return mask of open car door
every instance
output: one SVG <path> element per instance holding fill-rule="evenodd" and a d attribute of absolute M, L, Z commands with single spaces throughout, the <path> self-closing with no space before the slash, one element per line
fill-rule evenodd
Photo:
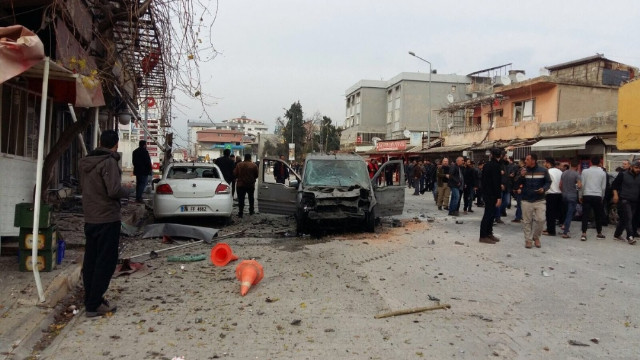
<path fill-rule="evenodd" d="M 398 215 L 402 214 L 404 207 L 406 186 L 404 182 L 404 168 L 402 160 L 391 160 L 383 164 L 376 173 L 371 180 L 376 200 L 376 216 L 380 217 L 385 216 Z"/>
<path fill-rule="evenodd" d="M 300 176 L 285 162 L 279 159 L 271 158 L 265 158 L 261 160 L 259 168 L 258 189 L 257 195 L 258 199 L 258 208 L 261 213 L 287 215 L 291 215 L 295 214 L 297 200 L 298 186 L 301 181 Z M 276 182 L 273 172 L 273 165 L 278 162 L 285 166 L 291 174 L 284 184 Z"/>

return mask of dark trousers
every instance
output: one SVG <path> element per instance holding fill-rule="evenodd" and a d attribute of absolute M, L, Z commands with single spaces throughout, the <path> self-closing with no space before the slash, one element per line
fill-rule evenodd
<path fill-rule="evenodd" d="M 243 214 L 245 195 L 249 196 L 248 197 L 249 203 L 249 210 L 250 214 L 254 214 L 254 195 L 255 187 L 246 187 L 238 186 L 237 188 L 238 200 L 239 214 Z"/>
<path fill-rule="evenodd" d="M 596 227 L 597 232 L 599 235 L 602 231 L 602 226 L 604 219 L 604 209 L 602 199 L 602 197 L 598 196 L 583 196 L 583 200 L 582 205 L 583 205 L 582 224 L 582 232 L 586 234 L 588 222 L 591 209 L 593 209 Z"/>
<path fill-rule="evenodd" d="M 473 199 L 473 188 L 471 187 L 465 187 L 463 191 L 463 197 L 464 201 L 463 210 L 466 211 L 470 211 L 472 207 Z"/>
<path fill-rule="evenodd" d="M 617 205 L 619 220 L 614 233 L 614 236 L 620 236 L 625 229 L 627 237 L 633 237 L 638 229 L 634 225 L 634 218 L 636 214 L 637 210 L 637 202 L 632 202 L 625 199 L 620 199 Z"/>
<path fill-rule="evenodd" d="M 493 198 L 488 198 L 484 199 L 485 204 L 483 217 L 481 221 L 480 232 L 480 237 L 487 237 L 493 234 L 493 225 L 495 217 L 496 207 L 496 203 L 497 199 Z"/>
<path fill-rule="evenodd" d="M 560 218 L 561 211 L 562 207 L 562 194 L 547 194 L 545 198 L 546 198 L 546 222 L 547 226 L 546 231 L 551 235 L 555 235 L 557 223 Z M 600 233 L 600 231 L 597 232 Z"/>
<path fill-rule="evenodd" d="M 97 307 L 103 302 L 103 295 L 107 290 L 112 276 L 116 267 L 118 256 L 118 252 L 121 222 L 115 222 L 95 224 L 85 223 L 84 229 L 86 238 L 86 243 L 82 273 L 85 292 L 84 300 L 86 311 L 96 311 Z"/>
<path fill-rule="evenodd" d="M 136 200 L 141 202 L 144 191 L 144 190 L 147 184 L 148 179 L 148 175 L 136 175 Z"/>

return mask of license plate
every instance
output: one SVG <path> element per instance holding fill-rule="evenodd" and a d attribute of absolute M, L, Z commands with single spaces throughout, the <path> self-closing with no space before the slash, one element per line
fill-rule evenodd
<path fill-rule="evenodd" d="M 182 206 L 181 209 L 182 212 L 203 212 L 207 211 L 207 207 L 205 206 Z"/>

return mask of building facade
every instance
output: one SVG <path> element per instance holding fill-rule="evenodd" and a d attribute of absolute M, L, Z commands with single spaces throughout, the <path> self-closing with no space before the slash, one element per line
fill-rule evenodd
<path fill-rule="evenodd" d="M 469 77 L 451 74 L 401 73 L 387 81 L 362 80 L 346 90 L 346 116 L 341 138 L 341 150 L 353 150 L 357 147 L 372 145 L 379 140 L 407 139 L 406 134 L 418 132 L 435 137 L 440 133 L 441 129 L 436 120 L 436 115 L 434 111 L 451 102 L 464 97 L 466 87 L 470 82 Z"/>

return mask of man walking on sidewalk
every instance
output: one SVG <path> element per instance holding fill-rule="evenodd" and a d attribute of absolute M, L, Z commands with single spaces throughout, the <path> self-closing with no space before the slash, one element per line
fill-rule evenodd
<path fill-rule="evenodd" d="M 132 163 L 134 168 L 133 172 L 136 177 L 136 201 L 140 203 L 142 202 L 142 195 L 148 182 L 149 176 L 152 172 L 152 165 L 151 161 L 150 156 L 146 148 L 146 140 L 139 140 L 139 147 L 133 151 L 132 156 Z"/>
<path fill-rule="evenodd" d="M 570 226 L 574 216 L 578 199 L 578 191 L 582 186 L 580 174 L 577 171 L 579 163 L 578 159 L 572 159 L 570 168 L 562 173 L 560 184 L 560 188 L 562 193 L 562 198 L 567 210 L 563 227 L 563 238 L 570 238 Z"/>
<path fill-rule="evenodd" d="M 525 239 L 525 248 L 532 248 L 533 243 L 537 248 L 541 247 L 540 237 L 546 220 L 545 213 L 546 202 L 545 201 L 545 193 L 549 188 L 552 183 L 547 170 L 537 164 L 537 155 L 533 153 L 526 156 L 525 161 L 525 168 L 522 169 L 517 191 L 522 195 L 523 230 Z"/>
<path fill-rule="evenodd" d="M 581 240 L 586 242 L 587 238 L 586 233 L 591 209 L 593 209 L 597 233 L 596 237 L 603 240 L 605 237 L 602 233 L 602 224 L 604 220 L 604 209 L 603 200 L 606 188 L 607 175 L 600 166 L 600 157 L 595 156 L 591 158 L 591 166 L 587 169 L 583 170 L 581 175 L 582 185 L 582 193 L 579 201 L 583 204 L 582 227 L 582 231 Z"/>
<path fill-rule="evenodd" d="M 121 171 L 118 164 L 120 157 L 117 152 L 119 139 L 116 131 L 106 130 L 101 134 L 99 147 L 80 160 L 79 165 L 81 174 L 80 178 L 82 189 L 82 201 L 85 223 L 84 229 L 86 240 L 84 259 L 82 271 L 85 295 L 84 300 L 87 317 L 101 316 L 116 310 L 116 306 L 110 303 L 103 297 L 108 288 L 109 284 L 117 263 L 121 224 L 120 199 L 128 197 L 129 191 L 121 185 Z"/>
<path fill-rule="evenodd" d="M 491 150 L 492 159 L 484 166 L 482 171 L 481 180 L 482 194 L 485 205 L 483 217 L 481 222 L 479 243 L 494 244 L 500 240 L 493 235 L 493 226 L 496 209 L 501 206 L 502 193 L 501 184 L 501 172 L 498 160 L 502 153 L 501 149 L 495 148 Z"/>

